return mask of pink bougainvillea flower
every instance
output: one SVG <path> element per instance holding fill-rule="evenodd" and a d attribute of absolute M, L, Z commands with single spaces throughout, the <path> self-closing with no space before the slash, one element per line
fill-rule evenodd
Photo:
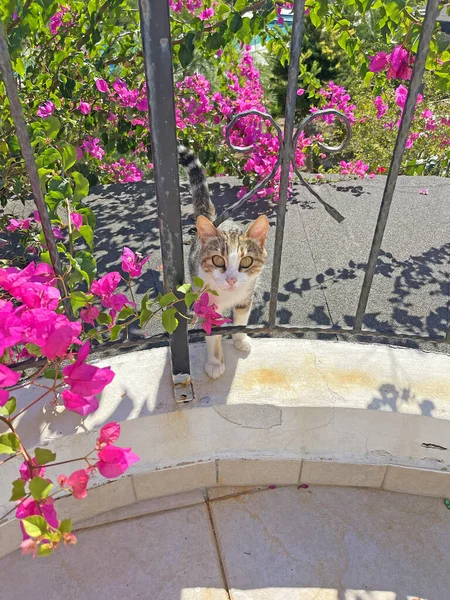
<path fill-rule="evenodd" d="M 148 261 L 150 257 L 143 258 L 139 253 L 134 253 L 129 247 L 124 247 L 121 259 L 122 261 L 121 266 L 123 271 L 129 273 L 132 277 L 136 277 L 142 275 L 142 268 Z"/>
<path fill-rule="evenodd" d="M 379 72 L 383 70 L 386 66 L 388 64 L 389 56 L 386 52 L 382 51 L 371 57 L 369 68 L 370 72 Z"/>
<path fill-rule="evenodd" d="M 88 103 L 80 100 L 80 102 L 77 108 L 82 114 L 86 115 L 90 113 L 91 111 L 91 104 Z"/>
<path fill-rule="evenodd" d="M 49 101 L 44 104 L 38 107 L 37 116 L 44 118 L 51 116 L 56 108 L 55 104 L 53 102 Z"/>
<path fill-rule="evenodd" d="M 102 427 L 100 431 L 99 436 L 97 440 L 97 444 L 96 448 L 101 449 L 106 446 L 112 444 L 119 438 L 120 434 L 120 425 L 116 422 L 111 422 Z"/>
<path fill-rule="evenodd" d="M 21 341 L 24 327 L 20 318 L 15 313 L 14 305 L 10 302 L 5 302 L 0 308 L 0 357 L 4 353 L 6 349 L 11 347 Z M 0 287 L 2 284 L 0 278 Z M 0 269 L 0 276 L 2 271 Z"/>
<path fill-rule="evenodd" d="M 85 416 L 97 410 L 99 406 L 98 398 L 94 395 L 87 396 L 71 392 L 70 390 L 65 390 L 62 394 L 62 399 L 65 407 L 69 410 L 77 413 L 83 416 Z"/>
<path fill-rule="evenodd" d="M 107 83 L 104 79 L 96 79 L 95 82 L 95 84 L 99 92 L 100 91 L 102 93 L 107 93 L 110 91 L 109 87 Z"/>
<path fill-rule="evenodd" d="M 301 88 L 300 87 L 297 91 L 297 96 L 301 96 L 305 93 L 305 89 Z"/>
<path fill-rule="evenodd" d="M 32 516 L 43 516 L 49 525 L 55 528 L 58 528 L 59 523 L 54 506 L 54 499 L 50 497 L 38 503 L 31 498 L 29 498 L 19 504 L 16 510 L 16 519 L 23 519 Z M 24 540 L 29 539 L 29 535 L 25 531 L 21 523 L 22 534 Z"/>
<path fill-rule="evenodd" d="M 84 364 L 90 350 L 90 342 L 86 342 L 79 350 L 76 361 L 72 364 L 65 367 L 62 372 L 65 383 L 70 386 L 72 393 L 84 398 L 89 398 L 101 392 L 113 379 L 115 375 L 113 371 L 108 367 L 99 368 L 93 365 Z M 72 396 L 68 398 L 75 403 L 76 399 Z"/>
<path fill-rule="evenodd" d="M 421 189 L 420 188 L 419 193 L 422 195 L 429 195 L 429 189 Z"/>
<path fill-rule="evenodd" d="M 136 109 L 142 112 L 148 111 L 148 101 L 146 97 L 143 97 L 136 105 Z"/>
<path fill-rule="evenodd" d="M 118 285 L 121 279 L 120 272 L 112 271 L 98 280 L 93 280 L 91 287 L 91 292 L 97 296 L 102 297 L 110 294 L 114 292 Z"/>
<path fill-rule="evenodd" d="M 58 476 L 57 481 L 61 488 L 71 489 L 73 497 L 77 499 L 84 499 L 87 495 L 87 487 L 89 479 L 89 474 L 85 469 L 81 469 L 74 472 L 68 477 L 64 476 L 65 475 Z"/>
<path fill-rule="evenodd" d="M 214 14 L 214 9 L 212 8 L 207 8 L 201 12 L 199 16 L 200 20 L 202 20 L 202 21 L 210 19 Z"/>
<path fill-rule="evenodd" d="M 55 239 L 65 239 L 65 236 L 61 229 L 58 227 L 53 227 L 53 232 Z"/>
<path fill-rule="evenodd" d="M 374 173 L 373 171 L 369 173 L 369 178 L 372 179 L 376 176 L 375 171 Z"/>
<path fill-rule="evenodd" d="M 34 559 L 37 555 L 37 553 L 39 546 L 39 542 L 30 538 L 23 540 L 20 545 L 22 555 L 32 554 Z"/>
<path fill-rule="evenodd" d="M 99 138 L 94 138 L 88 135 L 82 142 L 80 150 L 83 150 L 98 160 L 102 160 L 105 154 L 105 151 L 102 146 Z"/>
<path fill-rule="evenodd" d="M 421 113 L 422 118 L 428 119 L 432 117 L 433 115 L 433 111 L 428 108 Z"/>
<path fill-rule="evenodd" d="M 374 106 L 376 107 L 377 111 L 377 119 L 379 119 L 383 117 L 386 113 L 388 108 L 388 105 L 384 103 L 383 98 L 380 96 L 376 96 L 375 100 L 374 101 Z"/>
<path fill-rule="evenodd" d="M 193 311 L 203 320 L 202 327 L 207 334 L 211 335 L 212 326 L 219 326 L 232 320 L 228 318 L 224 318 L 216 311 L 217 307 L 215 304 L 209 304 L 209 294 L 205 291 L 200 297 L 200 299 L 194 303 Z"/>
<path fill-rule="evenodd" d="M 6 228 L 7 231 L 13 232 L 19 229 L 20 225 L 19 221 L 17 219 L 13 218 L 12 217 L 9 221 L 9 223 Z"/>
<path fill-rule="evenodd" d="M 412 73 L 412 69 L 411 67 L 414 61 L 414 57 L 401 45 L 399 45 L 394 48 L 389 57 L 389 67 L 387 73 L 387 78 L 410 80 Z"/>
<path fill-rule="evenodd" d="M 83 216 L 79 213 L 72 212 L 71 215 L 71 220 L 74 226 L 77 230 L 79 230 L 83 223 Z"/>
<path fill-rule="evenodd" d="M 5 390 L 0 389 L 0 407 L 3 407 L 8 402 L 9 398 L 9 392 Z"/>
<path fill-rule="evenodd" d="M 99 309 L 97 307 L 93 306 L 87 306 L 86 308 L 81 310 L 80 312 L 80 316 L 83 321 L 92 325 L 93 326 L 95 326 L 95 319 L 97 319 L 100 313 Z"/>
<path fill-rule="evenodd" d="M 0 364 L 0 387 L 6 387 L 13 386 L 17 383 L 20 378 L 20 372 L 13 371 L 5 365 Z"/>
<path fill-rule="evenodd" d="M 401 84 L 396 88 L 395 93 L 395 101 L 398 106 L 403 109 L 405 105 L 408 91 L 406 87 Z"/>
<path fill-rule="evenodd" d="M 131 465 L 140 460 L 138 456 L 132 452 L 130 448 L 122 448 L 111 445 L 108 445 L 98 452 L 99 461 L 95 464 L 101 475 L 107 478 L 116 478 L 126 472 Z"/>
<path fill-rule="evenodd" d="M 25 481 L 29 481 L 33 477 L 39 476 L 40 477 L 44 477 L 45 473 L 45 467 L 40 465 L 38 469 L 33 469 L 31 474 L 28 464 L 24 460 L 19 469 L 20 474 L 20 478 Z M 37 466 L 36 458 L 32 458 L 32 464 Z"/>

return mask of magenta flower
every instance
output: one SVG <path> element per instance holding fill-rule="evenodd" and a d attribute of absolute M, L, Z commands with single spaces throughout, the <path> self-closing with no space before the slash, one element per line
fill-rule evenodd
<path fill-rule="evenodd" d="M 432 117 L 433 116 L 433 112 L 428 108 L 421 113 L 422 118 L 428 119 Z"/>
<path fill-rule="evenodd" d="M 81 469 L 74 472 L 68 477 L 62 475 L 57 478 L 58 483 L 61 488 L 71 489 L 73 497 L 76 499 L 84 499 L 87 495 L 87 487 L 89 479 L 89 474 L 85 469 Z"/>
<path fill-rule="evenodd" d="M 100 138 L 93 138 L 89 136 L 84 139 L 81 145 L 80 151 L 82 157 L 82 150 L 83 150 L 90 154 L 95 158 L 102 160 L 105 154 L 105 150 L 103 148 L 100 143 Z"/>
<path fill-rule="evenodd" d="M 74 226 L 77 230 L 79 230 L 83 223 L 83 216 L 79 213 L 72 212 L 71 215 L 71 220 Z"/>
<path fill-rule="evenodd" d="M 98 280 L 93 280 L 91 287 L 91 292 L 99 297 L 103 297 L 110 294 L 114 292 L 118 285 L 121 279 L 121 276 L 119 272 L 112 271 Z"/>
<path fill-rule="evenodd" d="M 421 189 L 420 188 L 419 193 L 422 195 L 429 195 L 429 189 Z"/>
<path fill-rule="evenodd" d="M 102 93 L 107 93 L 110 91 L 107 82 L 103 79 L 96 79 L 95 82 L 95 84 L 99 92 L 100 91 Z"/>
<path fill-rule="evenodd" d="M 411 79 L 412 71 L 411 65 L 414 63 L 414 57 L 410 54 L 408 50 L 399 45 L 394 48 L 394 49 L 389 56 L 389 63 L 390 63 L 387 74 L 387 78 L 407 80 Z"/>
<path fill-rule="evenodd" d="M 121 258 L 122 262 L 121 266 L 123 271 L 129 273 L 131 277 L 136 277 L 142 275 L 142 268 L 150 258 L 149 256 L 144 259 L 139 253 L 135 254 L 132 250 L 127 247 L 124 247 L 122 256 Z"/>
<path fill-rule="evenodd" d="M 383 98 L 381 96 L 377 96 L 374 101 L 374 104 L 377 110 L 377 119 L 379 119 L 383 117 L 386 113 L 388 108 L 388 105 L 383 102 Z"/>
<path fill-rule="evenodd" d="M 69 389 L 62 392 L 62 399 L 65 407 L 69 410 L 77 413 L 83 416 L 85 416 L 97 410 L 99 406 L 99 401 L 96 395 L 83 395 L 71 392 Z"/>
<path fill-rule="evenodd" d="M 40 216 L 38 210 L 34 210 L 36 211 L 33 211 L 33 217 L 36 222 L 40 223 L 41 221 Z"/>
<path fill-rule="evenodd" d="M 62 231 L 59 227 L 52 227 L 55 239 L 65 239 L 65 236 Z"/>
<path fill-rule="evenodd" d="M 120 434 L 120 425 L 116 422 L 111 422 L 102 427 L 100 431 L 99 436 L 97 440 L 97 449 L 101 449 L 106 446 L 112 444 L 119 438 Z"/>
<path fill-rule="evenodd" d="M 387 65 L 389 60 L 389 56 L 386 52 L 382 51 L 383 52 L 378 52 L 375 56 L 371 57 L 371 60 L 369 66 L 369 70 L 372 72 L 379 72 L 383 70 Z"/>
<path fill-rule="evenodd" d="M 20 223 L 17 219 L 13 218 L 11 218 L 7 227 L 6 228 L 7 231 L 14 232 L 20 227 Z"/>
<path fill-rule="evenodd" d="M 49 101 L 44 104 L 38 107 L 37 116 L 44 118 L 51 116 L 56 108 L 56 107 L 53 102 Z"/>
<path fill-rule="evenodd" d="M 108 445 L 98 452 L 99 461 L 95 464 L 101 475 L 107 478 L 116 478 L 126 472 L 131 465 L 140 460 L 138 456 L 132 452 L 130 448 L 122 448 L 110 445 Z"/>
<path fill-rule="evenodd" d="M 81 101 L 80 102 L 77 108 L 82 114 L 86 115 L 90 113 L 91 111 L 91 104 Z"/>
<path fill-rule="evenodd" d="M 214 9 L 212 8 L 207 8 L 201 12 L 199 16 L 200 20 L 204 21 L 209 19 L 210 18 L 214 15 Z"/>
<path fill-rule="evenodd" d="M 81 310 L 80 312 L 80 316 L 83 321 L 92 325 L 93 326 L 95 326 L 95 319 L 97 319 L 100 313 L 99 309 L 97 307 L 93 306 L 87 306 L 86 308 Z"/>
<path fill-rule="evenodd" d="M 7 302 L 0 307 L 0 355 L 3 355 L 6 350 L 21 341 L 24 327 L 20 318 L 15 313 L 15 309 L 12 302 Z M 0 276 L 2 271 L 0 269 Z M 0 281 L 0 286 L 1 285 L 1 278 Z"/>
<path fill-rule="evenodd" d="M 75 399 L 72 395 L 65 399 L 73 406 L 86 405 L 94 406 L 95 402 L 92 398 L 95 394 L 102 392 L 105 387 L 112 381 L 115 375 L 113 371 L 108 367 L 99 368 L 93 365 L 89 365 L 84 362 L 88 355 L 90 350 L 90 345 L 87 341 L 80 349 L 76 360 L 73 364 L 65 367 L 62 372 L 65 383 L 70 386 L 72 394 L 78 395 L 80 397 Z M 85 401 L 84 403 L 80 400 L 81 396 Z M 75 410 L 73 407 L 69 410 Z"/>
<path fill-rule="evenodd" d="M 16 384 L 20 378 L 20 372 L 13 371 L 8 367 L 6 365 L 0 364 L 0 387 L 7 387 L 16 385 Z"/>
<path fill-rule="evenodd" d="M 9 392 L 5 390 L 0 389 L 0 407 L 3 407 L 8 402 L 9 398 Z"/>
<path fill-rule="evenodd" d="M 297 91 L 297 96 L 301 96 L 305 93 L 305 89 L 301 88 L 300 87 Z"/>
<path fill-rule="evenodd" d="M 59 523 L 54 506 L 54 500 L 51 496 L 45 499 L 45 500 L 37 502 L 30 498 L 27 499 L 18 506 L 15 513 L 17 519 L 23 519 L 32 516 L 43 516 L 49 525 L 55 528 L 58 528 Z M 21 523 L 22 534 L 24 540 L 29 539 L 29 535 L 25 531 Z"/>
<path fill-rule="evenodd" d="M 146 97 L 143 97 L 136 105 L 136 109 L 142 112 L 148 111 L 148 101 Z"/>
<path fill-rule="evenodd" d="M 44 478 L 46 470 L 44 466 L 39 466 L 39 468 L 31 471 L 26 461 L 23 462 L 19 469 L 20 474 L 20 478 L 25 481 L 29 481 L 33 477 L 39 476 Z M 32 464 L 37 466 L 36 458 L 32 458 Z"/>
<path fill-rule="evenodd" d="M 221 317 L 223 316 L 216 312 L 217 306 L 214 304 L 209 304 L 209 294 L 205 291 L 200 297 L 200 299 L 194 303 L 193 310 L 203 320 L 202 327 L 209 336 L 211 333 L 212 326 L 219 326 L 227 322 L 231 322 L 231 319 Z"/>
<path fill-rule="evenodd" d="M 403 109 L 405 105 L 408 92 L 407 88 L 403 85 L 401 84 L 396 88 L 395 93 L 395 101 L 398 106 Z"/>

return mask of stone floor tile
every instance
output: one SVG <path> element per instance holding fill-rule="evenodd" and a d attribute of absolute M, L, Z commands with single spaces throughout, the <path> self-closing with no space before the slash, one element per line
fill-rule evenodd
<path fill-rule="evenodd" d="M 449 600 L 447 568 L 450 549 L 450 514 L 441 500 L 379 491 L 333 487 L 305 489 L 283 488 L 242 495 L 212 503 L 211 507 L 231 600 Z"/>

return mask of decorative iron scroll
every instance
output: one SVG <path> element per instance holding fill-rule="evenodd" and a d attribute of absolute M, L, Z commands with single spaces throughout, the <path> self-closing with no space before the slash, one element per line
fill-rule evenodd
<path fill-rule="evenodd" d="M 328 214 L 340 223 L 345 219 L 337 210 L 324 201 L 308 182 L 304 178 L 299 170 L 295 160 L 295 151 L 300 134 L 305 131 L 309 124 L 315 119 L 329 115 L 333 115 L 342 121 L 345 126 L 345 139 L 337 146 L 331 146 L 319 141 L 316 142 L 320 149 L 329 153 L 336 153 L 342 151 L 348 144 L 351 138 L 351 125 L 349 120 L 345 114 L 332 108 L 314 112 L 304 118 L 296 130 L 291 142 L 290 153 L 291 151 L 291 164 L 302 185 L 306 187 L 309 191 L 322 205 Z M 281 149 L 283 142 L 283 133 L 281 128 L 271 116 L 258 110 L 249 110 L 236 114 L 226 128 L 226 141 L 228 146 L 235 152 L 246 153 L 250 151 L 254 148 L 254 144 L 243 147 L 235 146 L 231 141 L 230 137 L 233 128 L 239 120 L 245 117 L 253 115 L 258 116 L 267 121 L 275 128 Z M 217 226 L 225 221 L 253 196 L 267 184 L 275 175 L 281 163 L 281 151 L 273 168 L 270 173 L 240 199 L 226 210 L 213 222 Z"/>

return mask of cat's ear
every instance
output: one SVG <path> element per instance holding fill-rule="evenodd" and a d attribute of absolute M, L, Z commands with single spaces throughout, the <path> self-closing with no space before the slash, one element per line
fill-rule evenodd
<path fill-rule="evenodd" d="M 269 228 L 269 221 L 266 215 L 261 215 L 251 224 L 246 233 L 247 236 L 256 242 L 262 247 L 266 244 L 265 243 Z"/>
<path fill-rule="evenodd" d="M 218 233 L 216 228 L 210 220 L 203 216 L 198 216 L 196 224 L 198 236 L 202 244 L 203 244 L 213 237 L 217 237 Z"/>

